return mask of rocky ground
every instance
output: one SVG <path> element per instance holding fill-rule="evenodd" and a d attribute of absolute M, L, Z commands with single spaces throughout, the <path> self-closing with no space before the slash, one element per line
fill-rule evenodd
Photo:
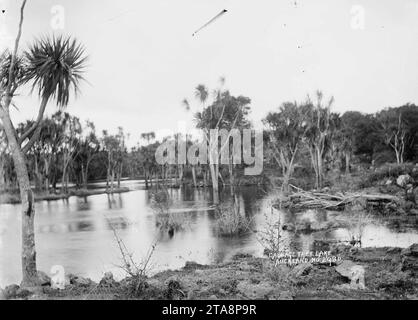
<path fill-rule="evenodd" d="M 305 263 L 294 266 L 278 265 L 266 258 L 256 258 L 246 255 L 238 255 L 230 262 L 218 265 L 201 265 L 191 262 L 187 263 L 183 269 L 174 271 L 165 271 L 136 283 L 134 278 L 127 278 L 119 282 L 115 281 L 111 273 L 107 273 L 99 283 L 83 278 L 70 275 L 64 290 L 51 288 L 51 280 L 43 273 L 43 286 L 24 290 L 15 284 L 2 290 L 2 298 L 9 299 L 418 299 L 418 243 L 406 249 L 394 248 L 357 248 L 340 244 L 332 248 L 331 254 L 342 258 L 338 263 L 317 264 Z"/>

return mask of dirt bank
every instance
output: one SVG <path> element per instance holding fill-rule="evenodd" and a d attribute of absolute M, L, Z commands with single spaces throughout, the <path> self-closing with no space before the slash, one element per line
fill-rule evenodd
<path fill-rule="evenodd" d="M 266 258 L 256 258 L 246 255 L 236 255 L 231 262 L 217 265 L 201 265 L 191 262 L 187 263 L 183 269 L 174 271 L 164 271 L 144 280 L 142 290 L 134 295 L 132 288 L 133 278 L 127 278 L 119 282 L 115 281 L 109 272 L 99 283 L 73 276 L 69 277 L 70 284 L 63 290 L 52 289 L 45 279 L 45 285 L 28 291 L 13 285 L 3 290 L 3 297 L 11 299 L 418 299 L 418 243 L 406 249 L 394 248 L 357 248 L 341 245 L 332 248 L 330 254 L 340 257 L 340 261 L 336 263 L 317 264 L 305 263 L 294 266 L 278 265 Z M 353 288 L 348 277 L 340 270 L 346 264 L 364 268 L 365 289 Z"/>

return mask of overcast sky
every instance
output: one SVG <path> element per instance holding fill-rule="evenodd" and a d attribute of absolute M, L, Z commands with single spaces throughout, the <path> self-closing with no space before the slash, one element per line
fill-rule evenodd
<path fill-rule="evenodd" d="M 70 103 L 68 111 L 84 120 L 89 119 L 96 123 L 98 130 L 107 129 L 114 132 L 120 125 L 131 134 L 131 143 L 139 139 L 139 133 L 164 129 L 176 129 L 179 121 L 191 120 L 191 116 L 180 103 L 187 96 L 192 102 L 195 85 L 202 83 L 212 89 L 216 87 L 220 76 L 226 77 L 226 87 L 235 95 L 246 95 L 252 99 L 251 118 L 255 124 L 286 100 L 303 100 L 307 94 L 321 88 L 326 96 L 333 95 L 335 99 L 334 111 L 358 110 L 365 112 L 374 112 L 387 106 L 398 106 L 408 102 L 418 102 L 418 1 L 414 0 L 315 0 L 147 0 L 28 0 L 23 31 L 22 48 L 36 36 L 55 33 L 75 36 L 83 43 L 89 56 L 86 78 L 89 84 L 82 84 L 82 94 Z M 18 0 L 0 0 L 0 5 L 7 9 L 0 19 L 1 46 L 7 46 L 7 33 L 15 35 L 18 19 Z M 15 111 L 13 116 L 18 120 L 34 117 L 38 101 L 35 97 L 29 98 L 24 95 L 18 99 L 19 112 Z M 50 9 L 59 4 L 65 11 L 64 29 L 55 30 L 50 26 L 56 16 Z M 192 32 L 224 9 L 229 10 L 225 15 L 193 37 Z M 48 113 L 54 111 L 55 105 L 49 104 Z M 364 25 L 361 19 L 364 8 Z M 198 108 L 197 101 L 193 107 Z"/>

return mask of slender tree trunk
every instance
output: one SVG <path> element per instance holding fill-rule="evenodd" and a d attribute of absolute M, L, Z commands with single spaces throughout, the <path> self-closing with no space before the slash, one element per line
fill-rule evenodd
<path fill-rule="evenodd" d="M 38 283 L 36 260 L 34 222 L 35 213 L 33 192 L 31 191 L 29 176 L 25 156 L 17 141 L 14 129 L 8 114 L 1 113 L 1 118 L 8 141 L 9 146 L 13 159 L 17 176 L 22 204 L 22 209 L 21 213 L 22 217 L 22 286 L 27 287 L 36 286 Z"/>
<path fill-rule="evenodd" d="M 228 166 L 229 172 L 230 188 L 231 195 L 235 194 L 234 193 L 234 184 L 235 186 L 234 175 L 233 170 L 232 157 L 230 157 L 230 161 Z"/>
<path fill-rule="evenodd" d="M 65 188 L 67 194 L 68 192 L 69 178 L 69 174 L 68 169 L 66 174 L 65 181 Z"/>
<path fill-rule="evenodd" d="M 1 159 L 1 154 L 0 157 L 0 192 L 3 192 L 6 188 L 5 177 L 3 165 L 3 159 Z"/>
<path fill-rule="evenodd" d="M 44 172 L 45 176 L 44 185 L 46 191 L 49 192 L 49 182 L 50 184 L 49 177 L 49 162 L 47 156 L 44 160 Z"/>
<path fill-rule="evenodd" d="M 68 172 L 68 168 L 70 161 L 69 155 L 65 153 L 64 152 L 63 159 L 63 165 L 62 182 L 61 180 L 62 186 L 62 192 L 63 194 L 67 194 L 68 192 L 68 179 L 69 181 Z"/>
<path fill-rule="evenodd" d="M 115 172 L 114 168 L 112 168 L 111 173 L 111 180 L 110 185 L 111 191 L 110 191 L 112 195 L 114 192 L 114 184 L 115 176 Z"/>
<path fill-rule="evenodd" d="M 218 151 L 218 149 L 217 138 L 215 142 L 210 140 L 208 141 L 209 153 L 209 165 L 210 173 L 212 181 L 213 195 L 213 201 L 215 205 L 219 204 L 219 168 L 218 159 L 213 158 L 219 156 Z"/>
<path fill-rule="evenodd" d="M 233 197 L 234 213 L 237 216 L 234 218 L 238 219 L 241 214 L 240 205 L 240 201 L 237 193 L 235 191 L 232 196 Z M 245 216 L 245 210 L 243 210 L 242 215 L 243 216 Z"/>
<path fill-rule="evenodd" d="M 315 150 L 316 149 L 312 149 L 311 151 L 310 149 L 312 164 L 315 174 L 315 188 L 318 189 L 319 189 L 320 182 L 319 181 L 319 172 L 318 163 L 317 154 Z"/>
<path fill-rule="evenodd" d="M 164 177 L 166 185 L 168 182 L 170 170 L 170 166 L 168 164 L 165 169 L 165 177 Z"/>
<path fill-rule="evenodd" d="M 84 165 L 82 162 L 81 167 L 81 183 L 83 187 L 84 190 L 85 188 L 85 174 Z"/>
<path fill-rule="evenodd" d="M 314 167 L 316 182 L 315 180 L 316 189 L 318 189 L 322 188 L 323 178 L 323 161 L 321 152 L 319 147 L 315 145 L 310 151 L 312 163 L 313 169 Z"/>
<path fill-rule="evenodd" d="M 323 166 L 322 155 L 319 148 L 317 148 L 317 154 L 318 172 L 318 189 L 321 189 L 323 185 Z"/>
<path fill-rule="evenodd" d="M 203 181 L 205 189 L 208 185 L 208 179 L 207 175 L 208 173 L 206 165 L 205 167 L 202 167 L 203 173 L 203 179 L 205 181 Z"/>
<path fill-rule="evenodd" d="M 106 191 L 109 191 L 109 186 L 111 171 L 111 158 L 110 151 L 108 151 L 108 160 L 107 169 L 106 186 Z"/>
<path fill-rule="evenodd" d="M 183 182 L 183 175 L 184 173 L 183 166 L 181 163 L 178 168 L 179 168 L 179 176 L 180 184 L 184 183 Z"/>
<path fill-rule="evenodd" d="M 402 165 L 404 162 L 404 157 L 405 145 L 404 136 L 402 136 L 401 144 L 400 153 L 400 159 Z"/>
<path fill-rule="evenodd" d="M 62 194 L 66 194 L 67 192 L 66 188 L 65 187 L 66 171 L 66 167 L 64 164 L 63 169 L 61 181 L 61 190 Z"/>
<path fill-rule="evenodd" d="M 148 185 L 148 180 L 149 174 L 148 169 L 147 171 L 144 167 L 145 186 L 147 190 L 149 186 Z"/>
<path fill-rule="evenodd" d="M 88 175 L 90 163 L 90 161 L 88 161 L 85 167 L 84 178 L 83 185 L 84 183 L 84 188 L 87 189 L 88 185 Z"/>
<path fill-rule="evenodd" d="M 216 169 L 216 165 L 214 164 L 209 164 L 211 176 L 212 178 L 213 197 L 213 200 L 214 204 L 219 204 L 219 191 L 218 176 L 218 172 Z"/>
<path fill-rule="evenodd" d="M 348 174 L 350 173 L 350 155 L 351 154 L 347 153 L 345 155 L 345 173 Z"/>
<path fill-rule="evenodd" d="M 292 173 L 293 170 L 292 163 L 289 163 L 286 167 L 284 164 L 283 176 L 282 191 L 286 193 L 289 192 L 289 185 L 290 177 Z"/>
<path fill-rule="evenodd" d="M 35 153 L 34 156 L 34 171 L 35 189 L 37 190 L 41 190 L 42 188 L 42 187 L 39 170 L 38 162 L 38 158 Z"/>
<path fill-rule="evenodd" d="M 294 166 L 296 155 L 298 150 L 298 146 L 296 146 L 292 153 L 291 159 L 290 159 L 286 176 L 287 182 L 286 180 L 287 186 L 287 192 L 289 189 L 289 183 L 290 179 L 293 174 L 294 170 Z"/>
<path fill-rule="evenodd" d="M 193 182 L 194 188 L 197 188 L 196 173 L 195 167 L 193 164 L 191 167 Z"/>
<path fill-rule="evenodd" d="M 119 189 L 121 184 L 121 179 L 123 167 L 123 163 L 122 165 L 121 163 L 118 169 L 117 178 L 117 183 Z"/>
<path fill-rule="evenodd" d="M 397 162 L 398 165 L 401 164 L 400 152 L 396 149 L 395 150 Z"/>
<path fill-rule="evenodd" d="M 110 168 L 108 168 L 106 174 L 106 191 L 110 190 L 109 189 L 110 175 Z"/>

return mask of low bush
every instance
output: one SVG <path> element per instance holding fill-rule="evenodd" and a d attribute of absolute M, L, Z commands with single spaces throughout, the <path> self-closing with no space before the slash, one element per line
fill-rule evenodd
<path fill-rule="evenodd" d="M 377 168 L 372 172 L 367 174 L 364 180 L 362 181 L 361 186 L 363 188 L 369 187 L 374 185 L 378 182 L 383 180 L 394 179 L 401 175 L 407 174 L 411 176 L 414 180 L 418 180 L 418 166 L 411 163 L 405 163 L 403 164 L 387 164 L 380 166 L 382 167 Z"/>
<path fill-rule="evenodd" d="M 247 217 L 239 212 L 239 209 L 235 208 L 233 204 L 224 204 L 219 206 L 216 210 L 216 229 L 218 234 L 222 236 L 231 236 L 238 235 L 244 233 L 248 231 L 252 220 Z"/>

